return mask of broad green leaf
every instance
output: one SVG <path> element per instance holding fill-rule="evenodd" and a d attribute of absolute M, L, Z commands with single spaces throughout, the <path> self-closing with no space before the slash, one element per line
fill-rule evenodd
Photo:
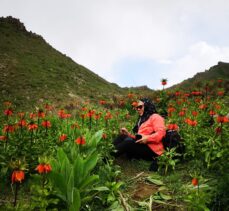
<path fill-rule="evenodd" d="M 162 186 L 158 188 L 158 191 L 161 191 L 169 189 L 165 186 Z"/>
<path fill-rule="evenodd" d="M 74 163 L 73 170 L 74 168 L 73 172 L 74 170 L 74 187 L 80 188 L 79 187 L 80 184 L 84 178 L 84 164 L 83 159 L 79 156 L 78 156 Z"/>
<path fill-rule="evenodd" d="M 97 175 L 91 175 L 93 176 L 89 176 L 83 179 L 82 183 L 80 183 L 78 188 L 80 189 L 78 190 L 82 190 L 88 186 L 90 186 L 91 184 L 91 186 L 96 183 L 99 179 L 99 176 Z"/>
<path fill-rule="evenodd" d="M 159 193 L 162 199 L 167 200 L 171 200 L 173 198 L 169 195 L 164 194 L 160 192 Z"/>
<path fill-rule="evenodd" d="M 147 177 L 147 180 L 152 183 L 160 186 L 163 185 L 164 185 L 163 181 L 156 179 L 150 178 L 152 177 Z"/>
<path fill-rule="evenodd" d="M 64 175 L 62 175 L 59 173 L 52 171 L 51 173 L 50 171 L 49 177 L 52 181 L 55 187 L 57 187 L 61 193 L 62 197 L 60 198 L 64 199 L 64 201 L 68 200 L 66 199 L 67 189 L 66 181 L 63 176 Z"/>
<path fill-rule="evenodd" d="M 92 154 L 88 157 L 86 159 L 84 162 L 84 176 L 87 176 L 90 172 L 96 165 L 98 160 L 98 155 L 96 152 Z"/>
<path fill-rule="evenodd" d="M 69 210 L 72 211 L 78 211 L 80 210 L 81 202 L 80 194 L 78 189 L 76 188 L 74 188 L 73 191 L 73 201 L 71 205 L 70 206 Z"/>
<path fill-rule="evenodd" d="M 98 146 L 97 145 L 101 139 L 102 138 L 103 130 L 100 130 L 94 134 L 91 138 L 91 140 L 90 140 L 92 145 L 94 146 Z"/>
<path fill-rule="evenodd" d="M 74 202 L 73 201 L 73 196 L 74 182 L 74 173 L 72 169 L 71 172 L 67 182 L 67 198 L 70 203 Z"/>
<path fill-rule="evenodd" d="M 68 180 L 70 175 L 72 166 L 71 165 L 66 155 L 65 155 L 62 161 L 61 162 L 61 167 L 60 171 L 63 176 L 66 180 Z"/>
<path fill-rule="evenodd" d="M 121 182 L 115 182 L 117 183 L 113 186 L 113 190 L 119 190 L 119 188 L 125 183 Z"/>

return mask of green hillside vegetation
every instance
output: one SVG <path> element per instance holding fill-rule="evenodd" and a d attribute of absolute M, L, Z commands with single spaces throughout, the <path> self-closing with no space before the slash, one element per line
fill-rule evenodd
<path fill-rule="evenodd" d="M 214 82 L 218 79 L 222 79 L 223 81 L 222 89 L 223 88 L 225 88 L 225 91 L 228 92 L 229 90 L 229 63 L 222 62 L 218 62 L 218 64 L 212 67 L 208 70 L 205 70 L 205 72 L 198 73 L 193 77 L 186 80 L 176 85 L 169 88 L 170 89 L 174 90 L 175 89 L 193 89 L 194 86 L 199 87 L 203 85 L 213 86 Z"/>
<path fill-rule="evenodd" d="M 106 100 L 111 103 L 120 99 L 125 99 L 127 94 L 131 92 L 135 94 L 152 98 L 156 98 L 159 92 L 148 88 L 147 86 L 121 88 L 116 84 L 110 83 L 83 66 L 78 64 L 70 58 L 55 49 L 51 46 L 39 35 L 27 31 L 23 23 L 18 19 L 10 17 L 0 17 L 0 91 L 1 95 L 0 102 L 0 108 L 5 101 L 11 101 L 19 109 L 34 109 L 34 107 L 46 102 L 54 104 L 59 107 L 78 102 L 89 100 L 96 103 L 100 100 Z M 194 84 L 199 85 L 220 78 L 224 79 L 224 87 L 227 92 L 229 88 L 229 63 L 219 62 L 217 65 L 204 72 L 196 74 L 195 76 L 167 89 L 168 90 L 187 89 L 192 90 Z"/>
<path fill-rule="evenodd" d="M 29 101 L 29 105 L 39 103 L 42 101 L 63 102 L 70 102 L 71 100 L 88 99 L 101 99 L 113 94 L 121 94 L 125 91 L 117 85 L 108 82 L 83 66 L 76 63 L 70 58 L 57 51 L 52 47 L 40 36 L 26 30 L 23 24 L 17 19 L 10 17 L 6 18 L 0 18 L 0 69 L 1 73 L 0 78 L 1 102 L 8 100 L 14 102 L 17 106 L 26 105 Z"/>

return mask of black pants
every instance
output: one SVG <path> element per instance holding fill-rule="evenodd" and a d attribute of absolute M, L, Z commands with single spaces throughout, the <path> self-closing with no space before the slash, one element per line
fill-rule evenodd
<path fill-rule="evenodd" d="M 114 145 L 117 151 L 115 154 L 115 157 L 117 157 L 123 154 L 126 154 L 129 159 L 135 158 L 138 159 L 150 160 L 151 161 L 155 159 L 158 155 L 151 150 L 147 145 L 148 144 L 143 144 L 135 143 L 135 140 L 125 135 L 119 135 L 113 142 Z"/>

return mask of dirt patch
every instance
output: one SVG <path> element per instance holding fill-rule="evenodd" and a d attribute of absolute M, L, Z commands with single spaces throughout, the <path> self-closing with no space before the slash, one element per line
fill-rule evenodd
<path fill-rule="evenodd" d="M 137 201 L 141 201 L 148 198 L 156 192 L 158 191 L 158 187 L 154 184 L 150 184 L 146 182 L 146 177 L 148 177 L 151 173 L 153 173 L 148 170 L 149 163 L 142 161 L 131 161 L 124 158 L 126 157 L 121 157 L 117 159 L 116 158 L 115 163 L 121 167 L 122 176 L 122 180 L 125 181 L 127 189 L 125 191 L 132 199 Z"/>
<path fill-rule="evenodd" d="M 158 186 L 152 185 L 154 184 L 149 184 L 141 182 L 140 182 L 136 184 L 135 189 L 133 192 L 132 196 L 131 194 L 132 199 L 137 200 L 137 201 L 142 200 L 148 198 L 156 192 L 158 191 Z"/>

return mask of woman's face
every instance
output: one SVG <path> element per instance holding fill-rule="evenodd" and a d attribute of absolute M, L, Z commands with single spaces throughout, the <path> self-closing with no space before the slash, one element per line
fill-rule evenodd
<path fill-rule="evenodd" d="M 136 107 L 137 113 L 138 111 L 139 116 L 142 116 L 144 112 L 144 103 L 141 101 L 139 101 L 137 106 Z"/>

